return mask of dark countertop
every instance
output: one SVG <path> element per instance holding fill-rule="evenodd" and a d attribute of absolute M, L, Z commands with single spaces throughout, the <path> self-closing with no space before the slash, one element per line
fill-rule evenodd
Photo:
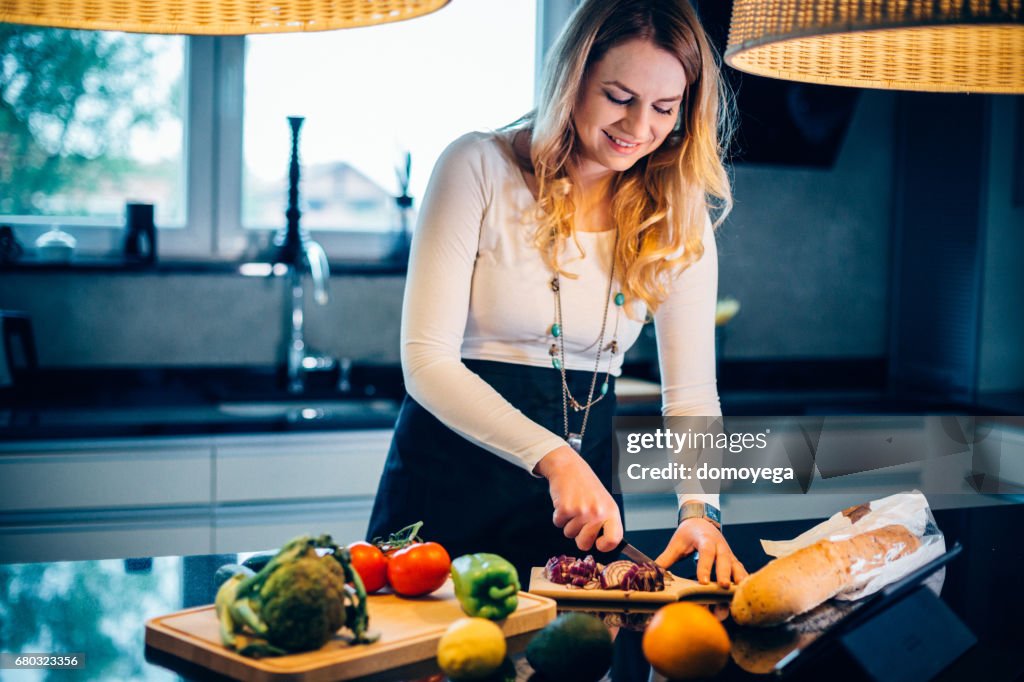
<path fill-rule="evenodd" d="M 92 438 L 117 438 L 283 432 L 350 429 L 391 429 L 394 425 L 399 403 L 387 398 L 368 399 L 253 402 L 228 402 L 209 405 L 181 406 L 108 407 L 0 409 L 0 436 L 9 441 L 25 441 Z"/>
<path fill-rule="evenodd" d="M 144 623 L 149 618 L 213 601 L 212 575 L 219 565 L 237 560 L 237 554 L 182 557 L 0 565 L 0 649 L 9 653 L 86 653 L 85 669 L 61 672 L 60 679 L 89 680 L 132 679 L 222 679 L 181 660 L 144 648 Z M 959 540 L 965 551 L 948 566 L 940 598 L 975 634 L 980 642 L 937 678 L 949 682 L 969 679 L 1018 680 L 1024 673 L 1024 656 L 1020 641 L 1024 596 L 1017 578 L 1024 559 L 1024 545 L 1019 540 L 1024 521 L 1024 504 L 935 511 L 936 520 L 950 547 Z M 726 531 L 732 547 L 752 570 L 767 560 L 759 548 L 759 538 L 790 538 L 807 529 L 815 521 L 790 521 L 729 526 Z M 649 669 L 642 656 L 639 632 L 618 629 L 611 680 L 648 680 Z M 831 653 L 818 658 L 817 666 L 800 671 L 793 679 L 864 679 L 850 666 Z M 667 530 L 632 532 L 631 541 L 649 553 L 657 553 L 669 535 Z M 381 679 L 414 679 L 436 674 L 432 661 L 377 677 Z M 732 660 L 717 680 L 767 679 L 744 672 Z M 522 681 L 531 677 L 528 666 L 519 654 L 515 657 Z M 750 636 L 727 620 L 734 642 Z M 686 561 L 676 567 L 681 575 L 692 574 L 692 562 Z M 893 638 L 913 634 L 892 632 Z"/>
<path fill-rule="evenodd" d="M 153 263 L 127 261 L 122 257 L 76 254 L 72 261 L 66 262 L 50 262 L 37 260 L 27 257 L 14 263 L 6 263 L 0 266 L 0 274 L 21 274 L 74 273 L 81 274 L 102 272 L 108 274 L 138 275 L 187 274 L 216 274 L 239 277 L 242 266 L 252 264 L 270 266 L 269 262 L 257 260 L 248 261 L 196 260 L 166 259 Z M 377 262 L 355 261 L 333 261 L 328 264 L 331 276 L 352 275 L 377 276 L 406 276 L 407 264 L 397 261 L 381 260 Z"/>
<path fill-rule="evenodd" d="M 352 368 L 346 390 L 338 390 L 337 371 L 310 375 L 303 395 L 292 395 L 280 388 L 283 382 L 277 367 L 126 368 L 37 370 L 29 377 L 22 377 L 18 388 L 0 395 L 0 437 L 7 441 L 200 435 L 354 429 L 392 429 L 404 391 L 399 367 L 366 365 Z"/>
<path fill-rule="evenodd" d="M 338 370 L 309 375 L 305 393 L 293 396 L 280 388 L 283 383 L 279 368 L 263 366 L 169 368 L 42 369 L 16 376 L 15 388 L 0 388 L 0 438 L 9 441 L 260 433 L 392 427 L 405 391 L 398 365 L 352 365 L 345 390 L 339 391 Z M 988 403 L 981 412 L 970 406 L 921 397 L 891 396 L 878 387 L 878 363 L 851 362 L 815 364 L 828 379 L 816 384 L 814 374 L 800 363 L 733 363 L 724 365 L 720 392 L 723 411 L 726 415 L 881 414 L 1007 414 Z M 635 377 L 642 390 L 620 398 L 618 415 L 660 415 L 660 397 L 647 364 L 626 365 L 623 376 Z M 869 379 L 857 381 L 858 372 Z"/>

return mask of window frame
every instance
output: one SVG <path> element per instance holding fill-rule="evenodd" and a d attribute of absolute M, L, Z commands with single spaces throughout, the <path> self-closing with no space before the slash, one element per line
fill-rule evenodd
<path fill-rule="evenodd" d="M 233 262 L 265 256 L 274 230 L 245 229 L 241 219 L 242 196 L 245 65 L 245 36 L 187 36 L 185 43 L 184 79 L 186 93 L 183 147 L 185 182 L 185 219 L 183 227 L 160 229 L 157 236 L 158 256 L 161 261 L 210 261 Z M 73 234 L 84 253 L 116 258 L 122 247 L 124 225 L 91 218 L 32 216 L 0 216 L 0 222 L 14 226 L 18 239 L 28 246 L 54 225 Z M 386 256 L 395 234 L 364 230 L 335 231 L 310 229 L 311 236 L 322 245 L 332 261 L 379 262 Z M 542 66 L 547 50 L 579 0 L 536 0 L 535 94 L 539 91 Z M 281 224 L 285 225 L 285 199 L 282 195 Z"/>
<path fill-rule="evenodd" d="M 209 247 L 214 223 L 210 210 L 212 197 L 216 192 L 212 175 L 215 162 L 212 146 L 214 109 L 212 96 L 215 90 L 215 72 L 212 61 L 217 38 L 187 36 L 184 42 L 184 63 L 182 75 L 186 94 L 183 110 L 182 160 L 185 189 L 184 226 L 159 230 L 157 237 L 158 256 L 167 260 L 186 259 L 210 259 L 216 252 Z M 54 226 L 75 236 L 78 251 L 91 256 L 115 258 L 123 249 L 124 223 L 90 216 L 41 216 L 0 214 L 0 223 L 13 227 L 18 240 L 28 247 Z"/>
<path fill-rule="evenodd" d="M 266 255 L 275 230 L 244 228 L 242 218 L 244 147 L 245 36 L 216 37 L 216 56 L 213 66 L 216 82 L 216 119 L 212 126 L 214 137 L 209 147 L 216 155 L 214 162 L 217 169 L 211 205 L 214 209 L 205 211 L 211 218 L 209 225 L 210 252 L 219 260 L 258 259 Z M 308 229 L 310 236 L 322 246 L 331 261 L 377 262 L 383 259 L 394 237 L 392 233 L 364 230 L 350 230 L 340 231 Z M 282 193 L 280 222 L 282 229 L 286 224 L 286 195 Z"/>

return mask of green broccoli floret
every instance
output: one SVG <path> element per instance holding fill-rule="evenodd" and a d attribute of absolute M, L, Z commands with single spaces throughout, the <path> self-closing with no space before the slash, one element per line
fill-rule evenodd
<path fill-rule="evenodd" d="M 353 569 L 348 551 L 334 544 L 329 535 L 315 538 L 303 536 L 289 542 L 257 573 L 246 570 L 230 578 L 219 589 L 216 602 L 223 644 L 245 655 L 254 656 L 280 655 L 289 652 L 316 650 L 321 647 L 343 626 L 352 631 L 351 643 L 371 643 L 377 636 L 369 633 L 365 591 L 358 573 Z M 320 557 L 317 548 L 331 552 Z"/>
<path fill-rule="evenodd" d="M 344 610 L 342 596 L 344 589 L 344 576 L 334 572 L 319 558 L 304 557 L 280 567 L 272 573 L 260 591 L 261 603 L 259 613 L 267 627 L 267 639 L 272 644 L 291 651 L 305 651 L 319 649 L 344 623 Z M 327 558 L 337 566 L 333 558 Z"/>
<path fill-rule="evenodd" d="M 346 624 L 346 600 L 351 593 L 351 589 L 346 587 L 346 578 L 344 570 L 333 556 L 322 556 L 319 560 L 335 579 L 324 581 L 325 588 L 327 592 L 328 614 L 328 624 L 332 633 L 336 632 Z"/>

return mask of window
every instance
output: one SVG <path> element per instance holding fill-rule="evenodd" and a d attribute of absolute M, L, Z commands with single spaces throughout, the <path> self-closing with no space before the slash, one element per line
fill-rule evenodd
<path fill-rule="evenodd" d="M 0 223 L 14 225 L 19 240 L 27 246 L 54 223 L 73 233 L 86 253 L 118 253 L 126 200 L 156 203 L 160 257 L 233 259 L 263 256 L 272 232 L 284 226 L 290 138 L 287 115 L 305 116 L 300 142 L 302 226 L 312 232 L 333 259 L 376 259 L 386 253 L 400 222 L 395 198 L 401 191 L 395 169 L 410 155 L 409 193 L 418 207 L 435 161 L 447 144 L 466 131 L 501 127 L 532 108 L 536 68 L 537 7 L 546 0 L 478 0 L 452 3 L 428 17 L 381 26 L 330 32 L 232 37 L 139 36 L 131 34 L 27 28 L 0 24 L 0 41 L 21 30 L 25 65 L 5 47 L 0 61 Z M 85 91 L 72 111 L 82 120 L 66 127 L 52 115 L 18 113 L 18 100 L 33 77 L 38 90 L 59 92 L 58 82 L 76 83 Z M 49 50 L 106 54 L 119 45 L 118 59 L 99 60 L 88 69 L 31 71 L 49 63 Z M 34 168 L 42 184 L 27 192 L 6 187 L 18 167 Z M 29 145 L 40 160 L 8 153 L 19 145 Z"/>
<path fill-rule="evenodd" d="M 397 221 L 394 197 L 401 193 L 395 173 L 408 151 L 412 164 L 410 196 L 421 198 L 436 158 L 447 144 L 468 130 L 500 126 L 518 118 L 532 107 L 535 18 L 533 0 L 481 0 L 453 3 L 438 12 L 413 21 L 339 32 L 250 36 L 247 40 L 245 81 L 243 223 L 246 228 L 268 228 L 282 225 L 290 138 L 287 115 L 306 115 L 301 134 L 303 225 L 310 229 L 384 231 L 394 229 Z"/>
<path fill-rule="evenodd" d="M 184 38 L 41 28 L 0 24 L 0 195 L 0 222 L 19 222 L 23 227 L 18 236 L 29 241 L 55 223 L 80 227 L 122 225 L 126 201 L 143 201 L 156 204 L 159 224 L 178 227 L 184 224 L 183 86 Z M 107 248 L 97 241 L 94 248 Z"/>

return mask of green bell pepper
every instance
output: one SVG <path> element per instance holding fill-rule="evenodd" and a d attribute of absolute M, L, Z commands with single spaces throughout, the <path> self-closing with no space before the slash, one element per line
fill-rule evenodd
<path fill-rule="evenodd" d="M 505 559 L 495 554 L 485 553 L 479 553 L 460 556 L 452 562 L 451 571 L 456 595 L 464 612 L 472 617 L 481 617 L 493 620 L 501 620 L 516 610 L 518 603 L 517 594 L 520 588 L 517 571 L 513 565 Z"/>

